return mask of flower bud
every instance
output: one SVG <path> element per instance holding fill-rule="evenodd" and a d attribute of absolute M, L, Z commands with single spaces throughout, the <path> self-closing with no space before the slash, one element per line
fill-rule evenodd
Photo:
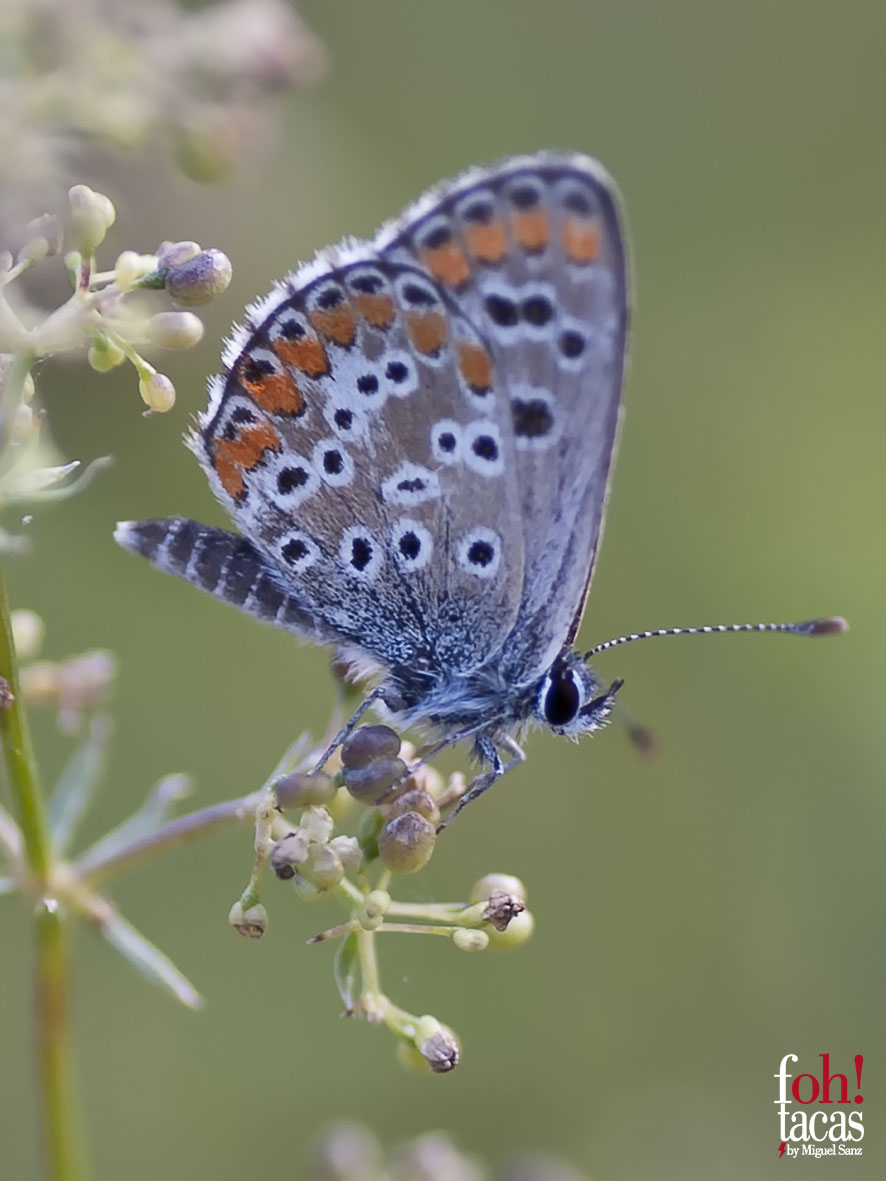
<path fill-rule="evenodd" d="M 311 805 L 319 805 L 329 803 L 336 793 L 335 783 L 331 777 L 323 773 L 292 772 L 279 778 L 274 782 L 273 789 L 278 807 L 283 810 L 296 810 Z"/>
<path fill-rule="evenodd" d="M 430 860 L 436 841 L 436 826 L 416 811 L 410 811 L 387 822 L 379 833 L 378 840 L 379 854 L 387 868 L 396 873 L 413 873 L 421 869 Z"/>
<path fill-rule="evenodd" d="M 347 767 L 343 773 L 344 784 L 350 794 L 361 803 L 370 804 L 377 804 L 389 794 L 393 786 L 406 774 L 407 768 L 401 759 L 388 757 L 376 759 L 364 767 Z"/>
<path fill-rule="evenodd" d="M 325 845 L 330 839 L 334 830 L 334 821 L 326 809 L 320 806 L 311 806 L 305 808 L 300 819 L 299 830 L 309 841 Z"/>
<path fill-rule="evenodd" d="M 330 840 L 329 845 L 338 855 L 346 873 L 354 873 L 360 870 L 363 864 L 363 857 L 358 840 L 354 836 L 340 835 Z"/>
<path fill-rule="evenodd" d="M 244 910 L 242 902 L 238 900 L 232 907 L 229 913 L 228 920 L 231 926 L 241 935 L 247 938 L 259 938 L 266 932 L 268 925 L 268 914 L 263 904 L 257 903 Z"/>
<path fill-rule="evenodd" d="M 398 735 L 389 727 L 382 725 L 368 725 L 359 728 L 352 733 L 341 748 L 341 762 L 345 768 L 363 768 L 376 759 L 385 758 L 394 758 L 400 753 L 401 741 Z"/>
<path fill-rule="evenodd" d="M 470 897 L 472 902 L 478 902 L 487 900 L 495 893 L 504 893 L 521 899 L 525 902 L 527 895 L 526 888 L 520 879 L 513 875 L 498 873 L 490 873 L 485 875 L 475 883 L 471 890 Z"/>
<path fill-rule="evenodd" d="M 438 1022 L 435 1018 L 426 1016 L 419 1020 L 416 1031 L 415 1042 L 420 1054 L 434 1073 L 445 1073 L 453 1069 L 458 1065 L 460 1057 L 460 1047 L 457 1039 L 452 1031 Z"/>
<path fill-rule="evenodd" d="M 164 241 L 158 249 L 156 257 L 157 269 L 165 271 L 190 261 L 196 257 L 201 251 L 200 245 L 196 242 L 188 240 L 174 241 Z"/>
<path fill-rule="evenodd" d="M 300 874 L 320 890 L 327 890 L 339 884 L 344 876 L 344 872 L 341 861 L 336 851 L 326 844 L 311 844 L 308 849 L 307 861 L 300 868 Z"/>
<path fill-rule="evenodd" d="M 35 262 L 45 257 L 55 255 L 62 249 L 63 235 L 59 218 L 52 214 L 44 214 L 30 221 L 25 229 L 25 242 L 19 252 L 17 261 L 25 261 Z"/>
<path fill-rule="evenodd" d="M 27 661 L 33 659 L 39 651 L 45 632 L 45 625 L 41 617 L 34 611 L 27 609 L 16 609 L 11 612 L 11 623 L 16 653 L 20 661 Z"/>
<path fill-rule="evenodd" d="M 216 249 L 202 251 L 186 262 L 170 267 L 165 273 L 165 287 L 167 292 L 177 303 L 188 306 L 204 304 L 222 293 L 229 285 L 232 275 L 232 267 L 230 261 L 224 253 Z"/>
<path fill-rule="evenodd" d="M 462 951 L 480 951 L 485 949 L 489 946 L 490 940 L 489 936 L 484 930 L 475 928 L 458 928 L 453 932 L 452 939 L 456 946 Z"/>
<path fill-rule="evenodd" d="M 149 319 L 147 326 L 148 335 L 151 342 L 159 347 L 170 350 L 183 350 L 194 346 L 202 339 L 204 328 L 202 321 L 194 313 L 183 311 L 176 312 L 158 312 Z"/>
<path fill-rule="evenodd" d="M 271 850 L 269 859 L 272 870 L 280 880 L 289 880 L 295 875 L 295 866 L 304 864 L 308 857 L 308 843 L 305 837 L 299 832 L 292 832 L 274 844 Z"/>
<path fill-rule="evenodd" d="M 312 1181 L 367 1181 L 378 1176 L 380 1164 L 378 1144 L 371 1132 L 360 1124 L 344 1122 L 335 1125 L 326 1131 L 315 1146 L 311 1154 L 310 1175 Z"/>
<path fill-rule="evenodd" d="M 297 871 L 292 880 L 292 884 L 295 892 L 302 901 L 307 902 L 315 902 L 324 896 L 324 892 L 316 885 L 304 877 Z"/>
<path fill-rule="evenodd" d="M 391 820 L 410 811 L 415 811 L 431 822 L 436 830 L 440 820 L 440 811 L 435 801 L 425 789 L 413 788 L 400 795 L 390 803 L 382 805 L 384 815 Z"/>
<path fill-rule="evenodd" d="M 88 363 L 96 372 L 107 372 L 118 366 L 126 360 L 126 356 L 120 346 L 102 333 L 94 337 L 87 354 Z"/>
<path fill-rule="evenodd" d="M 121 290 L 128 290 L 134 286 L 139 279 L 155 270 L 157 266 L 157 261 L 155 257 L 150 255 L 143 255 L 131 250 L 122 251 L 116 260 L 114 268 L 115 282 Z"/>
<path fill-rule="evenodd" d="M 533 933 L 535 924 L 533 916 L 528 910 L 524 910 L 513 918 L 502 932 L 493 928 L 488 932 L 491 947 L 497 949 L 507 949 L 519 946 L 527 941 Z"/>
<path fill-rule="evenodd" d="M 69 219 L 71 241 L 75 248 L 85 255 L 92 255 L 105 238 L 107 231 L 116 219 L 116 212 L 110 199 L 85 185 L 80 184 L 72 187 L 68 194 L 70 209 Z"/>
<path fill-rule="evenodd" d="M 171 380 L 163 374 L 155 373 L 139 380 L 139 391 L 143 400 L 150 410 L 159 413 L 168 412 L 174 405 L 176 396 L 175 388 Z"/>
<path fill-rule="evenodd" d="M 361 926 L 367 931 L 376 930 L 383 922 L 384 918 L 391 903 L 391 896 L 387 891 L 378 889 L 370 892 L 366 897 L 362 909 L 357 916 Z"/>

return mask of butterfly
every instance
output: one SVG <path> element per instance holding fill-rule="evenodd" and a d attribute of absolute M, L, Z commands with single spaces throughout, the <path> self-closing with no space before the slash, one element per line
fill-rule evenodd
<path fill-rule="evenodd" d="M 625 231 L 617 189 L 603 168 L 588 156 L 545 151 L 467 172 L 428 191 L 367 242 L 351 240 L 323 251 L 250 306 L 223 353 L 224 373 L 210 382 L 210 401 L 188 442 L 239 533 L 180 518 L 122 523 L 115 534 L 120 544 L 242 610 L 317 643 L 333 645 L 379 683 L 349 725 L 375 700 L 385 703 L 398 725 L 427 724 L 446 744 L 468 739 L 490 770 L 475 781 L 462 804 L 524 756 L 516 740 L 532 722 L 571 738 L 594 731 L 609 719 L 621 681 L 604 686 L 574 646 L 601 538 L 620 420 L 629 323 L 629 285 Z M 809 630 L 813 623 L 679 630 Z M 661 632 L 619 637 L 604 648 Z"/>

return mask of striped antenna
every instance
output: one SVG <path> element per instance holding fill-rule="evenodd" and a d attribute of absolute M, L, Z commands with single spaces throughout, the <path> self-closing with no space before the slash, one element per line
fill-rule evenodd
<path fill-rule="evenodd" d="M 803 636 L 815 636 L 839 634 L 848 631 L 848 623 L 841 617 L 826 617 L 797 623 L 766 623 L 719 625 L 688 628 L 669 628 L 630 634 L 611 639 L 597 645 L 583 654 L 582 660 L 587 660 L 610 649 L 639 640 L 662 636 L 685 635 L 737 632 L 780 632 Z"/>

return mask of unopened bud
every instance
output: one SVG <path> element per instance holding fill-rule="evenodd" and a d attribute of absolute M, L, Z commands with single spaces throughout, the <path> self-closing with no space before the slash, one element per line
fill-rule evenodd
<path fill-rule="evenodd" d="M 519 946 L 526 942 L 531 936 L 534 930 L 535 923 L 531 911 L 524 910 L 511 919 L 504 931 L 499 931 L 494 928 L 488 932 L 491 947 L 497 949 L 507 949 Z"/>
<path fill-rule="evenodd" d="M 324 896 L 324 891 L 312 882 L 305 878 L 297 871 L 292 880 L 293 889 L 301 900 L 307 902 L 313 902 L 317 901 Z"/>
<path fill-rule="evenodd" d="M 452 935 L 454 944 L 462 951 L 480 951 L 485 949 L 489 946 L 490 940 L 489 935 L 481 929 L 475 928 L 457 928 Z"/>
<path fill-rule="evenodd" d="M 308 857 L 306 863 L 300 867 L 299 873 L 320 890 L 327 890 L 339 884 L 344 876 L 342 864 L 337 852 L 328 844 L 311 844 L 308 849 Z"/>
<path fill-rule="evenodd" d="M 37 261 L 41 258 L 57 254 L 62 249 L 63 241 L 62 228 L 58 217 L 52 214 L 44 214 L 28 223 L 25 230 L 26 241 L 19 255 L 19 261 L 26 257 L 31 261 Z"/>
<path fill-rule="evenodd" d="M 36 612 L 26 609 L 17 609 L 11 612 L 11 623 L 16 653 L 20 661 L 27 661 L 33 659 L 39 651 L 45 632 L 45 625 L 42 619 Z"/>
<path fill-rule="evenodd" d="M 432 855 L 436 841 L 436 826 L 418 812 L 410 811 L 387 822 L 379 833 L 378 840 L 379 855 L 388 869 L 395 873 L 414 873 L 421 869 L 429 860 Z"/>
<path fill-rule="evenodd" d="M 196 242 L 188 240 L 180 241 L 164 241 L 157 250 L 156 260 L 158 269 L 165 270 L 181 265 L 196 257 L 201 251 L 200 245 Z"/>
<path fill-rule="evenodd" d="M 382 805 L 384 814 L 389 820 L 411 811 L 417 812 L 431 822 L 436 830 L 440 820 L 440 810 L 432 796 L 426 790 L 419 788 L 413 788 L 406 791 L 390 803 Z"/>
<path fill-rule="evenodd" d="M 331 801 L 336 793 L 335 783 L 331 777 L 323 773 L 294 772 L 276 779 L 273 788 L 278 807 L 283 810 L 296 810 L 311 805 L 325 804 Z"/>
<path fill-rule="evenodd" d="M 401 743 L 399 735 L 389 727 L 382 725 L 367 725 L 359 728 L 352 733 L 341 748 L 341 762 L 345 768 L 363 768 L 375 760 L 382 758 L 394 758 L 400 753 Z"/>
<path fill-rule="evenodd" d="M 140 278 L 156 269 L 157 261 L 155 257 L 150 255 L 143 255 L 131 250 L 121 252 L 117 259 L 114 268 L 115 282 L 120 289 L 125 291 L 133 287 Z"/>
<path fill-rule="evenodd" d="M 230 261 L 224 253 L 217 249 L 203 250 L 191 259 L 168 269 L 165 275 L 165 287 L 167 292 L 177 303 L 188 306 L 204 304 L 222 293 L 229 285 L 232 275 L 232 267 Z"/>
<path fill-rule="evenodd" d="M 175 387 L 170 379 L 161 373 L 154 373 L 139 380 L 139 392 L 143 400 L 150 410 L 159 413 L 164 413 L 170 410 L 175 403 L 176 395 Z"/>
<path fill-rule="evenodd" d="M 371 1132 L 360 1124 L 350 1123 L 340 1123 L 326 1130 L 311 1153 L 310 1174 L 312 1181 L 369 1181 L 379 1175 L 380 1157 L 378 1144 Z"/>
<path fill-rule="evenodd" d="M 158 312 L 149 319 L 147 328 L 150 341 L 159 347 L 170 350 L 183 350 L 194 346 L 202 339 L 204 328 L 202 321 L 193 312 Z"/>
<path fill-rule="evenodd" d="M 253 905 L 244 910 L 242 902 L 238 900 L 231 908 L 228 918 L 229 924 L 241 935 L 247 938 L 259 938 L 266 932 L 268 925 L 268 916 L 265 907 L 259 903 Z"/>
<path fill-rule="evenodd" d="M 115 341 L 102 334 L 94 337 L 87 354 L 87 360 L 90 366 L 97 372 L 107 372 L 123 363 L 127 356 Z"/>
<path fill-rule="evenodd" d="M 353 873 L 359 871 L 363 864 L 363 857 L 358 840 L 354 836 L 340 835 L 330 840 L 329 845 L 338 855 L 346 873 Z"/>
<path fill-rule="evenodd" d="M 324 844 L 329 841 L 334 831 L 334 822 L 328 811 L 321 806 L 312 806 L 304 809 L 300 819 L 299 830 L 309 841 Z"/>
<path fill-rule="evenodd" d="M 98 193 L 83 184 L 73 186 L 68 193 L 70 208 L 70 235 L 73 245 L 84 255 L 91 256 L 104 239 L 108 230 L 115 220 L 116 212 L 112 202 L 104 194 Z"/>
<path fill-rule="evenodd" d="M 391 902 L 391 895 L 385 890 L 376 889 L 370 892 L 366 897 L 362 909 L 357 916 L 361 926 L 366 930 L 375 930 L 382 924 Z"/>
<path fill-rule="evenodd" d="M 344 784 L 350 794 L 361 803 L 370 804 L 377 804 L 388 795 L 395 784 L 406 775 L 407 769 L 403 761 L 398 758 L 385 757 L 376 759 L 365 767 L 347 767 L 343 773 Z"/>
<path fill-rule="evenodd" d="M 419 1020 L 415 1037 L 415 1043 L 419 1052 L 434 1073 L 447 1073 L 458 1065 L 460 1057 L 460 1046 L 453 1032 L 432 1017 L 423 1017 Z"/>
<path fill-rule="evenodd" d="M 478 902 L 487 900 L 495 893 L 504 893 L 521 899 L 525 901 L 527 896 L 526 888 L 520 879 L 513 875 L 500 873 L 490 873 L 485 875 L 475 883 L 471 890 L 470 897 L 472 902 Z"/>
<path fill-rule="evenodd" d="M 280 880 L 289 880 L 295 875 L 295 866 L 302 865 L 308 858 L 308 842 L 302 834 L 293 831 L 272 846 L 269 859 L 272 870 Z"/>

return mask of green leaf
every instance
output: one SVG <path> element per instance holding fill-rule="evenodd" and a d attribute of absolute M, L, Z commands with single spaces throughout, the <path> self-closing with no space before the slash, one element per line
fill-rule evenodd
<path fill-rule="evenodd" d="M 360 979 L 358 951 L 358 938 L 356 932 L 351 932 L 342 941 L 335 956 L 334 971 L 336 985 L 348 1013 L 352 1012 L 355 1008 L 359 997 Z"/>
<path fill-rule="evenodd" d="M 107 748 L 112 730 L 110 719 L 103 715 L 94 717 L 88 731 L 72 755 L 59 778 L 48 805 L 49 821 L 56 853 L 63 855 L 69 849 L 78 825 L 90 806 L 105 768 Z"/>
<path fill-rule="evenodd" d="M 102 935 L 143 976 L 170 992 L 181 1003 L 194 1010 L 201 1008 L 204 1002 L 201 995 L 166 955 L 148 940 L 122 916 L 115 912 L 101 924 Z"/>

